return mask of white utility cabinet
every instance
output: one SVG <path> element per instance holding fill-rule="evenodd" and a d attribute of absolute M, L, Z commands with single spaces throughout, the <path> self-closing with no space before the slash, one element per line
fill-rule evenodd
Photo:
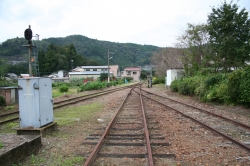
<path fill-rule="evenodd" d="M 54 121 L 53 107 L 52 92 L 52 82 L 51 78 L 33 77 L 29 77 L 31 78 L 19 78 L 18 81 L 19 103 L 19 107 L 20 127 L 22 128 L 31 127 L 38 128 Z"/>

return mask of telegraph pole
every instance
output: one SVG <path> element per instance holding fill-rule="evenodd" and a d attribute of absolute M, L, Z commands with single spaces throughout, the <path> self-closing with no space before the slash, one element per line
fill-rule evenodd
<path fill-rule="evenodd" d="M 30 43 L 29 50 L 29 75 L 31 78 L 32 74 L 32 70 L 31 57 L 31 45 Z"/>

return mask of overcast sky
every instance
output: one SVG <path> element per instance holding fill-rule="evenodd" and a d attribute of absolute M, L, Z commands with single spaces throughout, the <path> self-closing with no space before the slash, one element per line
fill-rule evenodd
<path fill-rule="evenodd" d="M 121 43 L 130 43 L 154 45 L 162 47 L 171 46 L 176 43 L 176 39 L 186 27 L 187 23 L 197 24 L 200 23 L 206 23 L 208 14 L 212 12 L 211 7 L 219 7 L 224 0 L 0 0 L 0 42 L 4 42 L 8 39 L 19 37 L 24 37 L 24 30 L 30 25 L 34 35 L 39 33 L 40 39 L 52 37 L 65 37 L 70 35 L 79 34 L 94 39 L 102 40 Z M 245 8 L 250 14 L 250 0 L 233 1 L 239 5 L 240 9 Z"/>

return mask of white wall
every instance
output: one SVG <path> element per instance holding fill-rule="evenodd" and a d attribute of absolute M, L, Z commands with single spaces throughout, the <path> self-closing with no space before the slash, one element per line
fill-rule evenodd
<path fill-rule="evenodd" d="M 176 79 L 180 79 L 183 75 L 183 70 L 181 69 L 170 69 L 168 70 L 167 71 L 166 86 L 170 86 L 173 80 L 174 81 Z"/>

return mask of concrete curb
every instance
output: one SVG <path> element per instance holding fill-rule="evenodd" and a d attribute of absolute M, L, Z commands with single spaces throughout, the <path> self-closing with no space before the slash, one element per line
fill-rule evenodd
<path fill-rule="evenodd" d="M 40 148 L 42 144 L 41 137 L 40 135 L 23 135 L 23 137 L 25 137 L 27 141 L 26 141 L 11 149 L 10 149 L 6 152 L 0 155 L 0 165 L 3 166 L 9 166 L 13 164 L 17 164 L 22 160 L 23 160 L 28 156 L 36 151 Z"/>

